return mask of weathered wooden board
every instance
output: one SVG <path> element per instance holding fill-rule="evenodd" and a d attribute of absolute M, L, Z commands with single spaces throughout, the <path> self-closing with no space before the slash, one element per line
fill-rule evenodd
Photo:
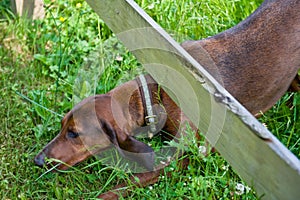
<path fill-rule="evenodd" d="M 191 120 L 205 133 L 207 138 L 247 183 L 254 186 L 259 195 L 265 195 L 263 199 L 300 199 L 300 193 L 299 187 L 300 183 L 300 161 L 288 150 L 261 124 L 214 79 L 211 75 L 206 72 L 202 66 L 198 63 L 158 25 L 132 0 L 87 0 L 88 3 L 124 44 L 134 53 L 136 57 L 153 77 L 167 89 Z"/>

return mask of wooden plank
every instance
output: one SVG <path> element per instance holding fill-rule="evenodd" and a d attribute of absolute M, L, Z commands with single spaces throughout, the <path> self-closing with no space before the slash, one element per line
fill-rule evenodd
<path fill-rule="evenodd" d="M 10 0 L 11 4 L 12 10 L 16 15 L 25 16 L 30 19 L 39 19 L 43 18 L 45 13 L 44 14 L 43 0 Z"/>
<path fill-rule="evenodd" d="M 137 58 L 154 78 L 167 89 L 187 115 L 200 130 L 205 133 L 207 138 L 217 149 L 221 154 L 247 183 L 254 186 L 259 195 L 265 195 L 263 199 L 299 199 L 300 195 L 299 184 L 300 186 L 300 161 L 285 147 L 237 101 L 198 63 L 156 23 L 133 1 L 129 0 L 86 0 L 89 4 L 111 29 L 124 44 L 134 53 Z"/>

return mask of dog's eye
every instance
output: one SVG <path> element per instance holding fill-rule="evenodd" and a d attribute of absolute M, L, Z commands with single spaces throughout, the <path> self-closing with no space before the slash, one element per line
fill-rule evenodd
<path fill-rule="evenodd" d="M 77 138 L 79 135 L 80 134 L 72 131 L 68 131 L 67 136 L 70 138 Z"/>

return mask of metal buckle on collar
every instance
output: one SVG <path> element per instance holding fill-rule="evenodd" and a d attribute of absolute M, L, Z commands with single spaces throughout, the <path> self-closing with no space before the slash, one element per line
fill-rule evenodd
<path fill-rule="evenodd" d="M 157 123 L 158 125 L 158 119 L 157 115 L 150 115 L 145 117 L 145 121 L 147 126 L 150 126 L 150 130 L 148 135 L 151 134 L 152 134 L 152 135 L 156 133 L 157 130 L 156 125 Z M 151 138 L 150 135 L 149 137 Z"/>
<path fill-rule="evenodd" d="M 157 115 L 150 115 L 152 116 L 147 116 L 145 117 L 146 125 L 149 126 L 150 126 L 150 131 L 148 131 L 148 137 L 151 139 L 153 137 L 157 130 L 156 125 L 157 123 L 158 125 L 158 119 Z"/>
<path fill-rule="evenodd" d="M 156 125 L 158 123 L 158 119 L 157 115 L 150 115 L 152 116 L 147 116 L 145 117 L 146 125 Z"/>

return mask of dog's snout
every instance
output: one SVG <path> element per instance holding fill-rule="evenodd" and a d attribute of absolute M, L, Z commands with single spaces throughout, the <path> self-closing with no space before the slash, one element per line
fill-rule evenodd
<path fill-rule="evenodd" d="M 34 159 L 34 162 L 37 166 L 42 167 L 44 166 L 45 162 L 45 154 L 43 152 L 39 153 Z"/>

